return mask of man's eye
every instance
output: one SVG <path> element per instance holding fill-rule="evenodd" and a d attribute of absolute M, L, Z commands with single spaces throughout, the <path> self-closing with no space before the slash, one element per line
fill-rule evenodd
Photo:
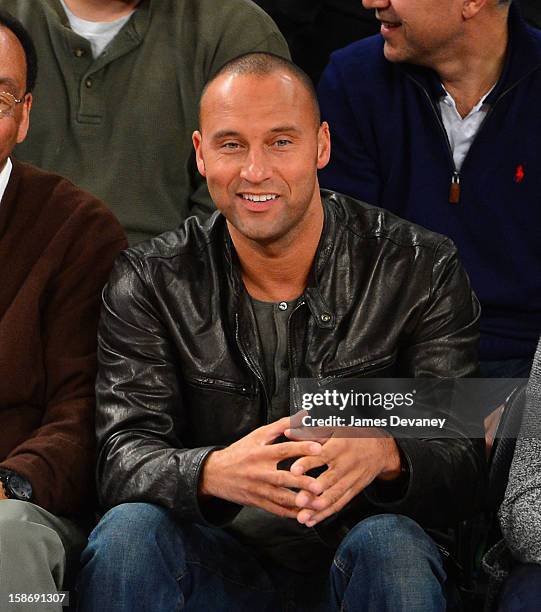
<path fill-rule="evenodd" d="M 221 149 L 234 150 L 238 149 L 240 145 L 238 143 L 234 142 L 226 142 L 221 145 Z"/>
<path fill-rule="evenodd" d="M 274 142 L 275 146 L 282 148 L 288 146 L 292 142 L 286 139 L 280 139 Z"/>

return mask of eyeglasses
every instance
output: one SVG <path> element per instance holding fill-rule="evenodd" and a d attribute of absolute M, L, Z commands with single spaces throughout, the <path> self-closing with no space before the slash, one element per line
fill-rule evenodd
<path fill-rule="evenodd" d="M 16 105 L 20 104 L 24 101 L 25 97 L 18 99 L 9 92 L 2 91 L 0 94 L 0 117 L 11 115 L 15 109 Z"/>

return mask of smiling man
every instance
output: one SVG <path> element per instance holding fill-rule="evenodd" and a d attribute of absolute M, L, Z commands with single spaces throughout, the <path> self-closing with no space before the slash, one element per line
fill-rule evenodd
<path fill-rule="evenodd" d="M 294 377 L 330 378 L 347 369 L 354 375 L 447 376 L 465 376 L 475 371 L 478 306 L 451 242 L 383 211 L 319 189 L 317 173 L 330 159 L 329 126 L 320 122 L 317 101 L 308 77 L 290 62 L 268 54 L 248 54 L 228 63 L 206 87 L 200 104 L 200 129 L 193 134 L 197 165 L 219 210 L 205 226 L 193 217 L 179 229 L 130 249 L 120 258 L 104 295 L 98 394 L 98 482 L 105 515 L 89 539 L 80 584 L 82 610 L 227 610 L 280 609 L 298 601 L 309 609 L 444 610 L 446 579 L 437 547 L 419 525 L 450 525 L 475 511 L 484 484 L 481 446 L 467 437 L 398 441 L 380 431 L 357 439 L 298 440 L 290 429 L 289 380 Z"/>
<path fill-rule="evenodd" d="M 541 330 L 541 275 L 535 273 L 541 260 L 541 209 L 538 205 L 541 188 L 541 155 L 531 135 L 541 132 L 541 32 L 526 25 L 512 0 L 363 0 L 364 6 L 373 9 L 381 24 L 381 33 L 334 53 L 320 83 L 319 92 L 323 118 L 329 122 L 334 136 L 332 161 L 320 176 L 322 185 L 387 209 L 407 219 L 450 237 L 456 245 L 482 306 L 480 325 L 480 368 L 482 377 L 527 377 Z"/>

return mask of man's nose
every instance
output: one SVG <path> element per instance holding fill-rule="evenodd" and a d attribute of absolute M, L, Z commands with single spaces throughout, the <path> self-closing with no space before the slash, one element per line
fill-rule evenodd
<path fill-rule="evenodd" d="M 362 0 L 362 3 L 365 9 L 382 9 L 387 8 L 390 6 L 391 0 Z"/>
<path fill-rule="evenodd" d="M 245 159 L 240 175 L 242 179 L 252 183 L 259 183 L 271 177 L 272 171 L 271 166 L 264 151 L 257 149 L 250 149 Z"/>

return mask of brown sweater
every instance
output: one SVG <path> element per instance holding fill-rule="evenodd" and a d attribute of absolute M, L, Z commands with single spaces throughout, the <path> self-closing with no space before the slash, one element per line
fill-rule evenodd
<path fill-rule="evenodd" d="M 93 487 L 94 431 L 94 386 L 96 367 L 96 331 L 100 305 L 100 295 L 116 256 L 126 245 L 123 231 L 114 217 L 99 200 L 82 191 L 63 178 L 14 161 L 13 170 L 0 207 L 0 467 L 12 469 L 28 479 L 33 487 L 35 503 L 58 515 L 75 515 L 85 510 Z"/>

